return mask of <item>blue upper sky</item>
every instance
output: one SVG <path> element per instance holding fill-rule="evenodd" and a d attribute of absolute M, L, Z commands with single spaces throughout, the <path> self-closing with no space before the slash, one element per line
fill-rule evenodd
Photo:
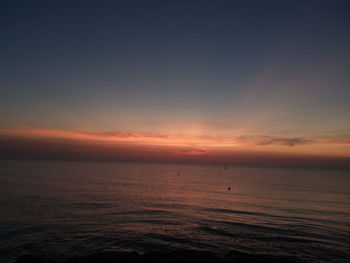
<path fill-rule="evenodd" d="M 297 134 L 346 133 L 350 127 L 349 115 L 350 109 L 350 59 L 350 1 L 193 1 L 189 0 L 159 1 L 2 1 L 0 5 L 0 90 L 0 128 L 26 126 L 44 128 L 99 130 L 130 130 L 161 131 L 173 123 L 200 123 L 209 129 L 218 121 L 236 129 L 242 128 L 256 134 L 277 134 L 292 133 Z"/>

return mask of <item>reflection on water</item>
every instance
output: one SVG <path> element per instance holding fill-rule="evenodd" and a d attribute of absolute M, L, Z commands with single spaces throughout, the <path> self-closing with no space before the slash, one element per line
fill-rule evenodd
<path fill-rule="evenodd" d="M 332 171 L 230 167 L 225 171 L 224 167 L 218 166 L 147 164 L 36 162 L 2 161 L 0 167 L 0 261 L 9 261 L 21 254 L 34 253 L 51 256 L 58 255 L 69 255 L 90 253 L 95 251 L 127 249 L 141 252 L 156 249 L 203 249 L 223 253 L 233 250 L 249 252 L 288 255 L 294 255 L 311 262 L 344 262 L 350 255 L 350 174 L 346 172 Z"/>

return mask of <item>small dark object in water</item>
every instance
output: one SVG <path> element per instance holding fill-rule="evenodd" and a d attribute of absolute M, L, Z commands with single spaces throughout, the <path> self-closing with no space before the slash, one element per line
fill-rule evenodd
<path fill-rule="evenodd" d="M 228 187 L 228 190 L 231 191 L 231 187 Z"/>
<path fill-rule="evenodd" d="M 227 169 L 227 164 L 225 164 L 225 172 Z"/>

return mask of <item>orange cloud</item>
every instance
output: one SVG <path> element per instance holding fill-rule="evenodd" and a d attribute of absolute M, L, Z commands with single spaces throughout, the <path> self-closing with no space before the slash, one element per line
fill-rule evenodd
<path fill-rule="evenodd" d="M 291 147 L 305 145 L 313 146 L 314 145 L 325 145 L 350 146 L 350 135 L 338 135 L 319 138 L 289 137 L 258 135 L 227 136 L 221 135 L 185 134 L 179 135 L 138 132 L 118 131 L 90 132 L 72 131 L 68 130 L 50 129 L 40 129 L 24 127 L 15 129 L 4 129 L 0 130 L 0 135 L 7 136 L 16 136 L 46 138 L 53 138 L 77 140 L 81 140 L 110 143 L 121 143 L 133 145 L 163 146 L 176 147 L 191 147 L 190 153 L 183 152 L 183 154 L 197 154 L 203 154 L 213 150 L 222 149 L 241 149 L 262 146 L 286 146 Z"/>
<path fill-rule="evenodd" d="M 255 166 L 264 166 L 306 168 L 333 169 L 350 169 L 350 158 L 346 157 L 311 155 L 299 153 L 295 154 L 283 152 L 266 152 L 235 150 L 228 151 L 214 150 L 205 150 L 192 147 L 168 146 L 159 146 L 119 143 L 113 144 L 100 141 L 69 139 L 42 137 L 6 136 L 0 136 L 0 159 L 53 160 L 102 161 L 145 162 L 162 162 L 185 163 L 223 164 Z"/>
<path fill-rule="evenodd" d="M 5 135 L 30 136 L 48 137 L 57 138 L 75 139 L 90 140 L 116 141 L 135 142 L 141 142 L 146 140 L 157 139 L 163 139 L 167 138 L 167 135 L 161 135 L 146 133 L 119 132 L 102 132 L 98 133 L 86 132 L 79 132 L 66 130 L 46 129 L 40 129 L 30 128 L 24 127 L 26 128 L 12 129 L 6 129 L 0 130 L 0 134 Z"/>
<path fill-rule="evenodd" d="M 213 153 L 211 152 L 206 150 L 200 149 L 184 149 L 186 150 L 174 151 L 173 154 L 176 155 L 207 155 Z"/>
<path fill-rule="evenodd" d="M 105 132 L 79 132 L 66 130 L 44 129 L 37 129 L 24 127 L 26 128 L 10 129 L 6 129 L 0 130 L 0 135 L 21 136 L 46 137 L 51 138 L 58 138 L 71 139 L 116 142 L 121 142 L 135 144 L 171 146 L 217 147 L 224 146 L 237 146 L 237 143 L 227 138 L 222 138 L 218 136 L 206 136 L 184 135 L 180 136 L 178 135 L 132 132 L 113 131 Z"/>
<path fill-rule="evenodd" d="M 145 161 L 168 162 L 213 163 L 229 163 L 237 165 L 309 167 L 350 169 L 349 147 L 350 135 L 336 135 L 319 138 L 288 137 L 259 135 L 249 135 L 233 136 L 197 134 L 181 134 L 183 135 L 117 131 L 101 132 L 85 132 L 50 129 L 38 129 L 25 127 L 16 129 L 0 129 L 0 158 L 41 159 L 108 161 Z"/>

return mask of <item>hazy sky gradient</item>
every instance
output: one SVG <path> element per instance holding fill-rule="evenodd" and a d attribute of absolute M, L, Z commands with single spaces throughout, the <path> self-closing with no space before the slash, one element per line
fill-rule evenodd
<path fill-rule="evenodd" d="M 211 147 L 206 140 L 196 145 L 197 138 L 208 137 L 222 148 L 222 141 L 241 142 L 240 138 L 262 141 L 283 141 L 296 139 L 313 143 L 300 145 L 276 144 L 246 144 L 249 150 L 293 153 L 328 154 L 339 156 L 350 156 L 350 71 L 350 1 L 180 1 L 2 1 L 0 5 L 0 69 L 0 127 L 2 136 L 8 136 L 11 129 L 17 137 L 24 130 L 30 129 L 44 132 L 48 130 L 82 133 L 103 133 L 107 132 L 166 135 L 196 148 L 207 149 Z"/>

